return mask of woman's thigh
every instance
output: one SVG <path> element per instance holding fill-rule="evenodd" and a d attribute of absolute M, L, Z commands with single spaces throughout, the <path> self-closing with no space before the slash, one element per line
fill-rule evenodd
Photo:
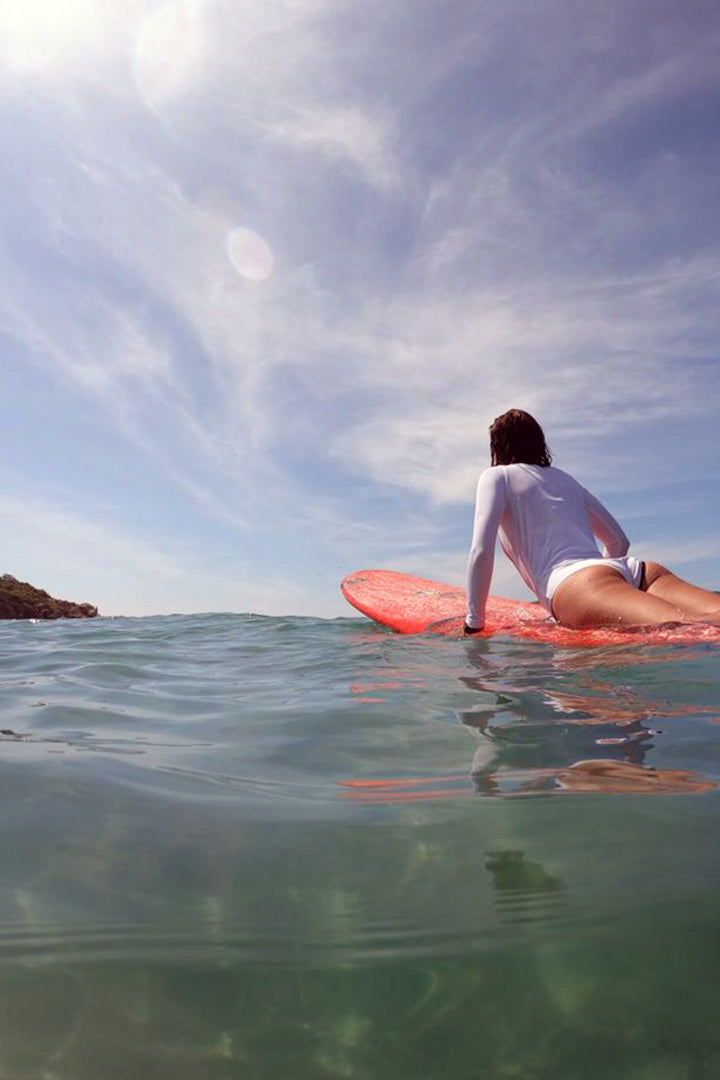
<path fill-rule="evenodd" d="M 684 613 L 677 605 L 650 592 L 637 589 L 627 583 L 620 573 L 607 567 L 594 566 L 578 571 L 562 582 L 554 594 L 552 600 L 553 613 L 558 622 L 568 627 L 655 625 L 683 621 Z"/>
<path fill-rule="evenodd" d="M 720 606 L 720 596 L 712 592 L 693 585 L 678 577 L 661 564 L 645 562 L 645 575 L 642 586 L 648 593 L 680 608 L 686 616 L 697 617 L 716 611 Z"/>

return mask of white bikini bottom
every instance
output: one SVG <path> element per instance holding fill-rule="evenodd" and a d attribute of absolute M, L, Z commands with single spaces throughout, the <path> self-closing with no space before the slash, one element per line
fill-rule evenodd
<path fill-rule="evenodd" d="M 635 588 L 639 588 L 642 580 L 644 569 L 644 563 L 633 556 L 627 556 L 622 558 L 593 558 L 567 561 L 559 564 L 551 571 L 546 586 L 546 594 L 549 608 L 554 593 L 562 582 L 575 573 L 590 566 L 605 566 L 620 573 L 627 583 Z"/>

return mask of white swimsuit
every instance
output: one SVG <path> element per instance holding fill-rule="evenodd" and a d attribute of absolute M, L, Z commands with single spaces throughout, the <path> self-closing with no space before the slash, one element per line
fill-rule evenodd
<path fill-rule="evenodd" d="M 477 487 L 473 535 L 468 566 L 468 625 L 474 629 L 482 628 L 494 561 L 495 540 L 498 533 L 502 547 L 528 586 L 550 613 L 552 595 L 561 583 L 572 574 L 589 565 L 605 565 L 620 572 L 630 584 L 640 587 L 643 564 L 628 554 L 629 542 L 621 527 L 599 501 L 568 474 L 556 468 L 522 464 L 490 467 L 481 474 Z M 597 545 L 596 537 L 602 545 L 602 555 Z"/>

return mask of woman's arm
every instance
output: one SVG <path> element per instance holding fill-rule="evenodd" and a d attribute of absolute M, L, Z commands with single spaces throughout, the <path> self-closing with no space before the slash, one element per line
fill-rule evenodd
<path fill-rule="evenodd" d="M 603 546 L 603 557 L 618 558 L 626 555 L 630 546 L 629 540 L 620 525 L 603 505 L 591 493 L 584 489 L 587 513 L 594 533 Z"/>
<path fill-rule="evenodd" d="M 506 495 L 506 484 L 504 470 L 500 467 L 492 467 L 481 474 L 477 487 L 472 540 L 469 556 L 467 576 L 468 612 L 466 622 L 466 633 L 480 630 L 484 625 L 485 609 L 492 573 L 497 532 L 505 505 Z"/>

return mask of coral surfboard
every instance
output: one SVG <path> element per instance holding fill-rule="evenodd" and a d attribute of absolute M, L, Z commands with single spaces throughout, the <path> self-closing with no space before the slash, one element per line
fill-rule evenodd
<path fill-rule="evenodd" d="M 467 595 L 463 588 L 388 570 L 366 569 L 347 576 L 340 585 L 344 597 L 358 610 L 380 624 L 403 634 L 433 633 L 453 637 L 462 637 Z M 486 626 L 477 638 L 498 634 L 552 644 L 575 647 L 623 644 L 662 644 L 712 642 L 720 644 L 720 627 L 701 624 L 622 629 L 600 628 L 575 630 L 559 626 L 539 603 L 531 603 L 498 597 L 489 597 L 486 610 Z"/>

